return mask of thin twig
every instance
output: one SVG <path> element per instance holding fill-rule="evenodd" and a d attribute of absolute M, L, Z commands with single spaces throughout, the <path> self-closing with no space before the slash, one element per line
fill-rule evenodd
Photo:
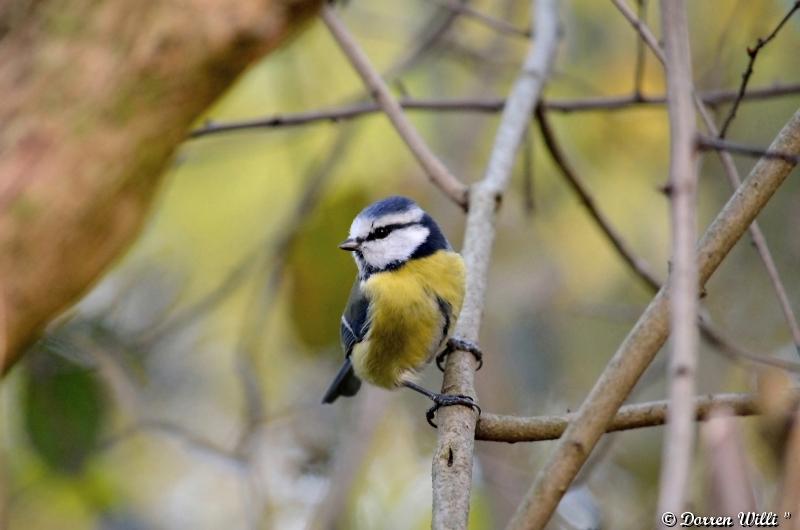
<path fill-rule="evenodd" d="M 360 48 L 345 26 L 339 19 L 331 6 L 326 4 L 321 11 L 322 18 L 334 38 L 376 101 L 382 108 L 399 134 L 434 184 L 438 186 L 446 195 L 463 208 L 467 206 L 467 187 L 453 175 L 429 148 L 416 129 L 405 116 L 401 107 L 391 94 L 388 87 L 379 74 L 371 65 L 366 55 Z"/>
<path fill-rule="evenodd" d="M 532 36 L 530 30 L 519 28 L 507 21 L 490 16 L 460 2 L 453 0 L 434 0 L 434 3 L 460 14 L 500 33 L 528 39 Z"/>
<path fill-rule="evenodd" d="M 476 431 L 476 440 L 513 443 L 552 440 L 558 439 L 576 417 L 574 413 L 552 416 L 522 417 L 484 413 L 479 420 Z M 605 433 L 664 425 L 668 414 L 668 401 L 664 400 L 622 406 L 606 428 Z M 729 407 L 738 415 L 743 416 L 757 414 L 757 396 L 750 394 L 717 394 L 693 398 L 694 420 L 705 421 L 710 410 L 723 405 Z"/>
<path fill-rule="evenodd" d="M 702 338 L 712 347 L 714 351 L 722 355 L 731 360 L 765 366 L 770 366 L 796 373 L 800 373 L 800 363 L 780 358 L 756 354 L 748 351 L 738 345 L 726 340 L 713 326 L 706 315 L 701 314 L 699 321 L 700 329 Z"/>
<path fill-rule="evenodd" d="M 624 400 L 665 341 L 668 333 L 669 285 L 660 290 L 618 349 L 576 414 L 575 421 L 570 423 L 546 464 L 542 467 L 509 526 L 511 530 L 542 529 L 550 518 L 558 503 Z M 698 246 L 698 257 L 700 285 L 707 281 L 791 171 L 793 165 L 780 160 L 761 159 L 706 231 Z M 772 150 L 800 154 L 800 110 L 783 127 L 771 146 Z"/>
<path fill-rule="evenodd" d="M 539 126 L 545 146 L 566 180 L 578 196 L 589 214 L 594 220 L 619 255 L 648 287 L 654 291 L 660 289 L 660 283 L 646 262 L 637 256 L 628 246 L 621 236 L 613 227 L 608 219 L 597 205 L 587 186 L 569 163 L 566 156 L 561 149 L 546 115 L 540 108 L 537 112 Z"/>
<path fill-rule="evenodd" d="M 749 232 L 770 279 L 779 301 L 780 306 L 788 325 L 796 347 L 800 353 L 800 328 L 781 280 L 773 258 L 758 224 L 754 222 L 750 227 Z M 734 189 L 739 186 L 741 180 L 729 153 L 722 148 L 721 138 L 709 138 L 709 143 L 718 142 L 720 159 L 729 181 Z M 716 126 L 712 117 L 705 105 L 709 102 L 695 93 L 694 103 L 710 134 L 715 137 L 719 136 Z M 647 43 L 656 56 L 664 63 L 662 51 L 646 24 L 640 21 L 635 27 L 639 33 L 643 42 Z M 624 0 L 611 0 L 627 19 L 630 15 L 631 11 Z M 738 145 L 731 145 L 729 149 L 742 148 L 757 156 L 763 156 L 761 150 Z M 744 95 L 741 89 L 737 94 L 735 101 L 741 102 Z M 704 338 L 709 336 L 707 330 L 701 327 Z M 700 149 L 704 147 L 701 142 Z"/>
<path fill-rule="evenodd" d="M 754 220 L 749 229 L 749 233 L 752 241 L 766 270 L 771 283 L 778 299 L 780 307 L 788 326 L 796 348 L 800 353 L 800 329 L 787 292 L 781 279 L 777 266 L 758 222 Z M 719 150 L 718 154 L 729 183 L 734 190 L 740 185 L 741 179 L 730 152 Z M 718 137 L 718 132 L 715 121 L 703 102 L 696 99 L 696 105 L 709 133 L 713 137 Z"/>
<path fill-rule="evenodd" d="M 551 156 L 565 178 L 603 234 L 632 272 L 655 294 L 661 287 L 661 282 L 656 278 L 649 263 L 633 251 L 600 208 L 583 179 L 573 167 L 555 135 L 546 112 L 537 111 L 543 141 Z M 707 316 L 701 315 L 698 320 L 702 337 L 714 350 L 732 360 L 777 367 L 787 371 L 800 372 L 800 363 L 754 354 L 731 342 L 713 327 Z M 736 183 L 733 190 L 742 183 L 735 172 Z M 755 220 L 750 228 L 751 232 L 757 227 Z M 785 293 L 782 288 L 778 291 Z"/>
<path fill-rule="evenodd" d="M 300 126 L 322 122 L 336 123 L 361 117 L 383 111 L 376 102 L 362 102 L 330 109 L 323 109 L 244 120 L 218 123 L 210 120 L 188 135 L 192 139 L 223 133 L 255 129 L 264 129 Z M 658 106 L 666 103 L 666 96 L 624 95 L 622 96 L 603 96 L 575 99 L 553 100 L 543 100 L 540 105 L 544 110 L 564 113 L 627 110 L 645 106 Z M 462 98 L 440 99 L 404 98 L 397 101 L 404 110 L 413 111 L 496 113 L 502 111 L 506 101 L 501 98 Z M 744 96 L 744 101 L 756 101 L 800 93 L 800 83 L 758 88 L 750 91 Z M 715 106 L 735 100 L 737 93 L 728 89 L 702 92 L 699 96 L 706 105 Z"/>
<path fill-rule="evenodd" d="M 728 114 L 718 135 L 719 139 L 724 139 L 731 124 L 736 115 L 737 111 L 746 91 L 747 85 L 753 73 L 753 67 L 758 55 L 762 48 L 775 38 L 777 34 L 790 18 L 800 7 L 800 0 L 794 2 L 794 4 L 769 35 L 765 38 L 758 38 L 754 47 L 747 47 L 747 54 L 749 58 L 747 67 L 745 71 L 742 75 L 742 80 L 739 89 L 738 95 Z"/>
<path fill-rule="evenodd" d="M 763 158 L 781 160 L 796 164 L 800 159 L 798 155 L 743 144 L 704 136 L 699 136 L 696 141 L 697 147 L 701 150 L 725 151 L 730 153 L 742 155 L 755 158 Z"/>
<path fill-rule="evenodd" d="M 642 88 L 646 56 L 645 55 L 645 47 L 642 39 L 637 38 L 636 43 L 636 59 L 634 72 L 633 89 L 633 96 L 637 98 L 642 98 Z M 637 20 L 644 21 L 646 17 L 646 0 L 637 0 Z"/>
<path fill-rule="evenodd" d="M 682 513 L 687 493 L 695 440 L 692 416 L 698 345 L 698 276 L 695 250 L 697 217 L 696 212 L 697 188 L 696 151 L 693 140 L 696 134 L 690 46 L 686 8 L 683 0 L 661 0 L 661 17 L 665 48 L 670 130 L 670 185 L 672 240 L 672 256 L 670 278 L 670 327 L 671 331 L 669 377 L 670 414 L 664 437 L 660 483 L 659 512 Z"/>
<path fill-rule="evenodd" d="M 557 0 L 539 0 L 535 6 L 535 27 L 536 43 L 531 48 L 511 91 L 502 115 L 484 178 L 471 188 L 469 196 L 469 208 L 462 252 L 468 272 L 465 301 L 454 332 L 457 337 L 473 341 L 477 340 L 486 292 L 489 263 L 495 234 L 495 221 L 498 202 L 508 186 L 515 156 L 521 144 L 531 115 L 538 101 L 551 70 L 557 48 L 559 29 Z M 441 417 L 437 447 L 433 461 L 433 519 L 432 526 L 434 530 L 458 530 L 467 528 L 473 463 L 474 435 L 477 418 L 475 412 L 465 407 L 448 407 L 440 411 Z M 475 358 L 464 352 L 455 352 L 448 356 L 442 388 L 444 392 L 475 396 L 474 382 Z"/>
<path fill-rule="evenodd" d="M 610 0 L 614 5 L 639 34 L 660 62 L 665 65 L 666 59 L 664 53 L 656 38 L 645 23 L 636 14 L 624 0 Z"/>

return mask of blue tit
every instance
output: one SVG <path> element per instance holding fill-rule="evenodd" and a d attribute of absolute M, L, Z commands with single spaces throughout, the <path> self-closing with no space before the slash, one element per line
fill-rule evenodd
<path fill-rule="evenodd" d="M 438 362 L 453 349 L 472 352 L 480 361 L 481 353 L 474 344 L 450 338 L 464 299 L 466 271 L 462 258 L 453 249 L 435 221 L 412 200 L 404 197 L 393 196 L 374 203 L 359 213 L 352 222 L 348 239 L 340 245 L 341 249 L 352 252 L 358 269 L 358 274 L 342 317 L 340 331 L 345 357 L 344 363 L 323 398 L 323 403 L 332 403 L 340 396 L 353 396 L 358 392 L 362 380 L 379 387 L 390 389 L 405 386 L 423 394 L 435 402 L 426 415 L 431 425 L 434 412 L 442 406 L 463 405 L 477 408 L 477 404 L 468 396 L 438 394 L 425 389 L 414 382 L 415 376 L 436 356 Z"/>

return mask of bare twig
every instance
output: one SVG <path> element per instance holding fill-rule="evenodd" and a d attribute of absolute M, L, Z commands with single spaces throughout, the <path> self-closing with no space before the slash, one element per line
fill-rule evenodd
<path fill-rule="evenodd" d="M 779 275 L 774 261 L 758 224 L 754 222 L 750 229 L 751 237 L 767 272 L 777 296 L 797 349 L 800 351 L 800 328 Z M 755 156 L 763 156 L 762 150 L 734 144 L 729 145 L 727 149 L 723 149 L 724 143 L 721 139 L 715 138 L 701 139 L 700 148 L 715 149 L 719 152 L 722 164 L 730 183 L 734 189 L 740 184 L 741 180 L 729 153 L 739 148 Z M 711 135 L 718 136 L 716 125 L 705 104 L 710 103 L 697 94 L 694 98 L 695 105 Z M 640 34 L 642 40 L 648 44 L 656 56 L 664 63 L 662 51 L 655 40 L 646 24 L 640 22 L 634 26 Z M 631 11 L 624 0 L 611 0 L 627 19 L 630 15 Z M 737 92 L 737 97 L 734 101 L 739 101 L 743 94 Z M 768 155 L 782 157 L 780 153 L 773 153 Z M 702 329 L 704 337 L 708 337 L 706 330 Z M 708 143 L 707 147 L 702 146 L 704 141 Z M 714 143 L 718 147 L 711 147 Z"/>
<path fill-rule="evenodd" d="M 614 5 L 639 34 L 642 39 L 648 46 L 661 63 L 665 65 L 666 59 L 664 53 L 656 38 L 645 23 L 636 14 L 624 0 L 610 0 Z"/>
<path fill-rule="evenodd" d="M 569 163 L 565 155 L 561 149 L 555 137 L 546 115 L 540 108 L 537 112 L 537 116 L 544 143 L 554 161 L 569 184 L 577 194 L 588 212 L 600 228 L 619 255 L 648 287 L 656 291 L 660 288 L 660 283 L 650 268 L 649 264 L 634 254 L 597 205 L 587 186 Z"/>
<path fill-rule="evenodd" d="M 682 513 L 685 502 L 694 447 L 693 410 L 692 398 L 695 393 L 695 377 L 698 343 L 698 274 L 695 254 L 696 228 L 696 190 L 697 186 L 696 151 L 692 141 L 696 133 L 693 103 L 693 87 L 687 15 L 684 0 L 661 0 L 661 18 L 665 47 L 670 130 L 670 184 L 672 239 L 672 265 L 669 280 L 671 293 L 670 307 L 671 348 L 670 353 L 669 382 L 670 415 L 664 437 L 660 483 L 659 512 Z"/>
<path fill-rule="evenodd" d="M 701 136 L 697 138 L 697 147 L 702 150 L 706 150 L 725 151 L 731 153 L 757 158 L 764 158 L 780 160 L 795 164 L 800 161 L 800 157 L 794 154 L 737 143 L 710 137 Z"/>
<path fill-rule="evenodd" d="M 292 127 L 324 122 L 336 123 L 380 112 L 381 108 L 376 102 L 363 102 L 335 108 L 307 111 L 290 114 L 269 116 L 255 119 L 220 123 L 209 121 L 189 134 L 189 138 L 198 138 L 216 134 L 254 129 Z M 666 104 L 666 96 L 623 95 L 625 96 L 608 96 L 563 100 L 543 100 L 539 106 L 548 111 L 569 113 L 576 112 L 611 111 L 625 110 L 642 106 L 653 106 Z M 397 101 L 404 110 L 415 111 L 495 113 L 502 111 L 506 100 L 499 98 L 467 98 L 435 99 L 405 98 Z M 744 101 L 756 101 L 800 93 L 800 84 L 788 84 L 760 88 L 752 90 L 745 95 Z M 705 91 L 698 95 L 706 105 L 714 106 L 734 100 L 737 92 L 728 90 Z"/>
<path fill-rule="evenodd" d="M 418 132 L 405 116 L 400 106 L 391 94 L 388 87 L 379 74 L 372 66 L 364 53 L 339 19 L 330 5 L 325 5 L 321 12 L 322 19 L 376 101 L 382 108 L 401 137 L 432 181 L 450 198 L 464 209 L 467 204 L 467 187 L 453 175 L 428 147 Z"/>
<path fill-rule="evenodd" d="M 537 114 L 544 143 L 554 161 L 565 178 L 601 231 L 633 273 L 655 294 L 661 287 L 661 283 L 652 271 L 650 264 L 633 251 L 600 208 L 583 179 L 573 167 L 555 135 L 546 113 L 538 109 Z M 754 354 L 731 342 L 713 327 L 707 316 L 699 316 L 699 324 L 702 338 L 719 353 L 733 360 L 777 367 L 788 371 L 800 372 L 800 364 L 787 360 Z M 741 183 L 738 173 L 734 173 L 735 182 L 734 189 Z M 750 228 L 751 232 L 757 227 L 755 220 Z M 785 291 L 782 287 L 777 290 L 785 295 Z M 771 259 L 767 248 L 767 256 Z M 705 111 L 704 106 L 701 111 Z"/>
<path fill-rule="evenodd" d="M 699 322 L 701 334 L 706 343 L 713 347 L 716 352 L 732 360 L 758 365 L 775 367 L 790 372 L 800 373 L 800 363 L 779 358 L 755 354 L 725 339 L 713 326 L 706 316 L 701 314 Z"/>
<path fill-rule="evenodd" d="M 499 415 L 484 413 L 479 420 L 476 431 L 476 440 L 514 443 L 550 440 L 558 439 L 576 416 L 574 413 L 554 416 L 521 417 Z M 605 432 L 611 432 L 663 425 L 667 421 L 668 401 L 664 400 L 622 406 L 606 428 Z M 749 394 L 718 394 L 696 397 L 693 401 L 695 421 L 705 421 L 710 410 L 721 405 L 727 406 L 737 415 L 745 416 L 757 414 L 757 396 Z"/>
<path fill-rule="evenodd" d="M 549 519 L 557 504 L 624 400 L 666 339 L 668 332 L 669 285 L 660 290 L 621 345 L 576 414 L 575 421 L 568 426 L 551 457 L 542 469 L 511 522 L 510 528 L 514 530 L 525 528 L 541 529 Z M 791 171 L 793 165 L 781 160 L 761 159 L 706 231 L 698 246 L 699 277 L 701 286 L 707 281 L 733 246 Z M 790 153 L 800 153 L 800 111 L 783 127 L 770 149 Z"/>
<path fill-rule="evenodd" d="M 520 37 L 527 39 L 531 37 L 531 31 L 519 28 L 507 21 L 490 16 L 475 9 L 463 3 L 453 0 L 435 0 L 435 3 L 475 21 L 500 33 Z"/>
<path fill-rule="evenodd" d="M 751 48 L 747 47 L 747 54 L 749 58 L 747 67 L 745 71 L 742 75 L 742 80 L 739 89 L 738 95 L 728 114 L 718 135 L 719 139 L 724 139 L 732 122 L 735 117 L 741 101 L 745 94 L 748 83 L 753 72 L 753 67 L 759 52 L 765 46 L 773 39 L 789 19 L 800 7 L 800 1 L 795 1 L 793 5 L 787 13 L 769 35 L 765 38 L 758 38 L 755 46 Z"/>
<path fill-rule="evenodd" d="M 636 45 L 636 58 L 633 85 L 633 96 L 637 98 L 641 98 L 645 64 L 645 48 L 643 40 L 637 38 Z M 646 17 L 646 0 L 637 0 L 637 20 L 644 21 Z"/>
<path fill-rule="evenodd" d="M 470 204 L 464 239 L 463 255 L 468 270 L 465 301 L 454 332 L 455 336 L 475 342 L 478 336 L 487 283 L 488 269 L 495 232 L 495 219 L 498 202 L 508 185 L 515 155 L 522 141 L 530 116 L 536 105 L 553 64 L 559 35 L 558 6 L 556 0 L 539 0 L 536 4 L 534 20 L 536 39 L 515 82 L 503 112 L 484 178 L 472 187 L 469 194 Z M 433 461 L 433 530 L 466 529 L 468 521 L 476 415 L 473 410 L 463 407 L 449 407 L 442 410 L 437 447 Z M 474 371 L 476 366 L 474 357 L 464 352 L 455 352 L 448 356 L 442 391 L 475 396 Z"/>
<path fill-rule="evenodd" d="M 800 351 L 800 329 L 790 301 L 765 237 L 757 221 L 753 221 L 749 229 L 750 237 L 763 263 L 778 300 L 797 350 Z M 717 152 L 726 175 L 731 186 L 734 190 L 740 185 L 741 179 L 730 152 L 719 150 Z M 702 101 L 696 98 L 696 105 L 710 135 L 718 137 L 718 131 L 712 115 L 707 109 Z"/>

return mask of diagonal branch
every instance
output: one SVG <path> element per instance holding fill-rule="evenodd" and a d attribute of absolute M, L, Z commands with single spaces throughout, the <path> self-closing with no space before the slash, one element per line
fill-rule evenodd
<path fill-rule="evenodd" d="M 577 194 L 585 208 L 620 256 L 644 283 L 655 292 L 662 286 L 647 262 L 635 255 L 612 225 L 610 221 L 597 205 L 587 186 L 570 164 L 557 141 L 546 114 L 540 107 L 537 111 L 537 118 L 544 143 L 551 156 L 570 186 Z"/>
<path fill-rule="evenodd" d="M 567 489 L 624 400 L 665 341 L 668 333 L 668 312 L 670 289 L 668 285 L 661 289 L 624 340 L 576 414 L 575 421 L 569 425 L 547 463 L 540 471 L 508 527 L 513 530 L 543 528 L 555 509 L 562 495 Z M 698 245 L 697 255 L 700 285 L 704 285 L 793 168 L 793 164 L 779 160 L 761 159 L 724 207 L 706 232 Z M 771 150 L 800 154 L 800 111 L 798 111 L 783 128 L 772 144 Z"/>
<path fill-rule="evenodd" d="M 600 230 L 630 269 L 654 294 L 661 288 L 661 283 L 652 271 L 650 264 L 633 251 L 600 208 L 583 179 L 573 167 L 555 135 L 546 112 L 542 111 L 541 107 L 536 111 L 544 144 L 562 174 Z M 702 315 L 698 319 L 702 338 L 719 353 L 734 360 L 773 366 L 789 371 L 800 372 L 800 364 L 777 358 L 758 355 L 747 351 L 723 337 L 713 326 L 707 316 Z M 769 259 L 775 274 L 770 275 L 777 284 L 775 288 L 788 305 L 788 297 L 783 287 L 768 248 L 764 247 L 765 257 Z M 728 172 L 734 190 L 742 183 L 729 155 L 724 152 L 723 162 L 731 165 Z M 752 239 L 762 253 L 760 242 L 766 244 L 755 220 L 750 227 Z M 704 106 L 699 108 L 704 120 L 711 120 L 709 113 Z M 710 131 L 717 131 L 712 121 L 707 121 Z M 789 323 L 794 322 L 793 312 Z"/>
<path fill-rule="evenodd" d="M 482 310 L 486 293 L 488 269 L 495 232 L 495 220 L 498 203 L 508 185 L 515 155 L 523 139 L 531 115 L 540 97 L 554 60 L 559 33 L 558 4 L 556 0 L 540 0 L 536 3 L 535 18 L 536 42 L 529 53 L 510 94 L 501 119 L 484 178 L 471 188 L 469 196 L 470 201 L 462 253 L 467 267 L 466 298 L 454 333 L 457 337 L 473 341 L 478 337 Z M 464 407 L 442 408 L 437 448 L 433 460 L 433 530 L 466 529 L 468 522 L 476 417 L 472 410 Z M 475 359 L 465 352 L 455 352 L 448 357 L 443 384 L 443 392 L 475 396 L 474 381 Z"/>
<path fill-rule="evenodd" d="M 749 58 L 747 67 L 745 71 L 742 75 L 742 79 L 737 97 L 728 114 L 718 135 L 719 139 L 724 139 L 731 124 L 736 115 L 741 102 L 744 97 L 748 83 L 754 71 L 754 64 L 761 49 L 774 39 L 778 33 L 795 12 L 800 8 L 800 0 L 796 0 L 790 9 L 773 30 L 766 38 L 758 38 L 755 46 L 751 48 L 747 47 L 747 53 Z"/>
<path fill-rule="evenodd" d="M 528 417 L 507 416 L 483 413 L 476 427 L 476 440 L 512 443 L 552 440 L 558 439 L 575 419 L 575 413 L 561 415 Z M 607 426 L 605 432 L 614 432 L 663 425 L 667 420 L 669 401 L 663 400 L 623 406 Z M 695 397 L 693 401 L 695 421 L 705 421 L 711 409 L 721 406 L 729 407 L 736 415 L 745 416 L 757 414 L 757 396 L 750 394 L 718 394 L 705 396 Z"/>
<path fill-rule="evenodd" d="M 465 208 L 467 204 L 467 187 L 453 175 L 429 148 L 417 130 L 405 116 L 400 106 L 391 94 L 388 87 L 379 74 L 372 66 L 364 53 L 339 19 L 331 6 L 327 5 L 322 10 L 322 18 L 334 38 L 376 101 L 382 108 L 401 137 L 433 183 L 457 204 Z"/>
<path fill-rule="evenodd" d="M 798 324 L 779 274 L 765 239 L 758 225 L 754 223 L 749 229 L 751 238 L 764 265 L 777 296 L 797 349 L 800 351 L 800 328 Z M 741 180 L 729 153 L 734 152 L 751 156 L 782 159 L 791 162 L 797 162 L 798 158 L 790 154 L 779 152 L 770 152 L 760 149 L 727 142 L 720 138 L 701 138 L 697 146 L 702 149 L 716 149 L 720 154 L 720 159 L 729 181 L 734 189 L 738 186 Z M 663 52 L 646 24 L 636 20 L 634 27 L 663 65 L 665 61 Z M 697 109 L 710 133 L 714 136 L 719 136 L 716 126 L 709 112 L 704 103 L 703 98 L 696 94 L 694 99 Z M 614 4 L 627 19 L 633 23 L 631 19 L 632 12 L 624 0 L 611 0 Z M 793 9 L 772 33 L 770 39 L 774 36 L 786 20 L 794 11 Z M 704 328 L 704 336 L 708 337 L 708 331 Z M 737 99 L 743 95 L 739 94 Z"/>

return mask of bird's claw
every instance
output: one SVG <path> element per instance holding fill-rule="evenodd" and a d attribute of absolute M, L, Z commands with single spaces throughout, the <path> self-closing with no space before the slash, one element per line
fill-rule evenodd
<path fill-rule="evenodd" d="M 479 417 L 481 413 L 481 409 L 472 397 L 465 395 L 437 394 L 433 400 L 434 404 L 426 411 L 426 418 L 428 422 L 433 428 L 439 428 L 433 421 L 436 411 L 440 408 L 449 406 L 460 405 L 472 408 L 472 409 L 477 411 Z"/>
<path fill-rule="evenodd" d="M 475 370 L 480 370 L 483 365 L 483 353 L 475 343 L 466 340 L 454 338 L 449 338 L 445 349 L 435 357 L 437 367 L 444 373 L 444 362 L 447 356 L 454 351 L 465 351 L 471 353 L 478 362 L 478 366 Z"/>

